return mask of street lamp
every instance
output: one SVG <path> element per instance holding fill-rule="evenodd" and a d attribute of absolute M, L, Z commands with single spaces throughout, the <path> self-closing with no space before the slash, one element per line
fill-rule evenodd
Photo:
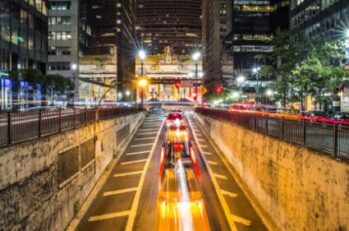
<path fill-rule="evenodd" d="M 194 52 L 192 55 L 192 59 L 194 60 L 195 64 L 195 77 L 197 80 L 198 76 L 198 62 L 201 56 L 201 53 L 198 51 Z M 198 91 L 198 87 L 196 83 L 195 85 L 195 97 L 197 100 Z M 202 76 L 199 77 L 203 77 L 203 73 Z"/>
<path fill-rule="evenodd" d="M 258 98 L 260 94 L 259 78 L 259 75 L 260 67 L 254 67 L 252 70 L 252 71 L 256 76 L 256 82 L 257 80 L 256 87 L 256 101 L 258 105 L 259 103 L 259 102 Z"/>
<path fill-rule="evenodd" d="M 76 70 L 78 69 L 78 65 L 76 63 L 72 63 L 71 65 L 71 69 L 73 73 L 73 77 L 74 89 L 74 101 L 77 100 L 78 96 L 78 79 L 76 77 Z"/>
<path fill-rule="evenodd" d="M 266 91 L 266 95 L 269 97 L 273 96 L 274 94 L 274 93 L 271 89 L 267 89 Z"/>
<path fill-rule="evenodd" d="M 145 50 L 141 49 L 138 53 L 138 57 L 141 59 L 141 76 L 145 75 L 144 74 L 144 60 L 146 59 L 147 55 Z"/>
<path fill-rule="evenodd" d="M 143 108 L 144 99 L 144 95 L 145 89 L 148 84 L 148 83 L 147 79 L 143 78 L 142 78 L 138 80 L 138 87 L 142 88 L 141 89 L 141 107 Z"/>
<path fill-rule="evenodd" d="M 238 76 L 236 80 L 238 82 L 236 83 L 243 84 L 241 83 L 245 82 L 245 77 L 241 75 L 239 76 Z"/>
<path fill-rule="evenodd" d="M 126 89 L 125 94 L 128 98 L 131 94 L 132 93 L 128 90 L 127 91 Z"/>

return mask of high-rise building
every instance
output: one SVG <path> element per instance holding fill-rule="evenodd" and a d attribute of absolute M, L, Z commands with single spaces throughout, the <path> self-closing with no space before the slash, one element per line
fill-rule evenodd
<path fill-rule="evenodd" d="M 304 35 L 315 38 L 339 39 L 340 37 L 342 40 L 349 26 L 349 5 L 347 0 L 321 0 L 311 0 L 307 1 L 299 0 L 290 0 L 290 25 L 291 29 L 295 29 L 301 31 Z"/>
<path fill-rule="evenodd" d="M 47 0 L 19 0 L 15 1 L 11 0 L 0 0 L 0 30 L 1 34 L 0 41 L 0 70 L 10 71 L 19 69 L 36 68 L 40 69 L 44 74 L 46 70 L 47 56 L 47 36 L 48 32 L 47 15 Z"/>
<path fill-rule="evenodd" d="M 189 54 L 194 50 L 199 48 L 201 43 L 201 0 L 173 0 L 169 1 L 159 0 L 137 0 L 137 26 L 138 40 L 144 46 L 148 48 L 150 52 L 154 54 L 161 53 L 164 49 L 166 47 L 170 46 L 175 54 Z"/>
<path fill-rule="evenodd" d="M 49 0 L 49 17 L 48 21 L 49 25 L 49 44 L 48 53 L 49 57 L 48 70 L 48 74 L 58 74 L 72 79 L 75 84 L 76 98 L 78 94 L 79 83 L 78 79 L 79 75 L 79 62 L 82 55 L 87 52 L 91 33 L 91 29 L 87 22 L 88 6 L 89 1 L 83 0 L 67 0 L 63 1 L 59 0 Z"/>
<path fill-rule="evenodd" d="M 203 63 L 203 67 L 205 75 L 205 85 L 212 90 L 217 84 L 222 84 L 226 81 L 223 80 L 229 76 L 229 66 L 232 66 L 232 61 L 230 57 L 223 48 L 223 42 L 226 37 L 232 30 L 232 19 L 231 21 L 232 13 L 231 0 L 222 0 L 216 1 L 204 0 L 202 3 L 202 15 L 203 21 L 202 25 Z"/>
<path fill-rule="evenodd" d="M 260 1 L 249 0 L 243 1 L 237 0 L 233 0 L 232 11 L 232 30 L 224 41 L 227 52 L 233 56 L 234 64 L 234 73 L 235 77 L 240 74 L 251 77 L 253 68 L 259 66 L 256 56 L 262 54 L 267 54 L 272 52 L 273 46 L 270 42 L 277 29 L 288 29 L 288 1 L 282 0 L 268 1 L 270 0 Z"/>
<path fill-rule="evenodd" d="M 96 55 L 105 55 L 116 59 L 116 69 L 115 78 L 120 84 L 120 90 L 128 86 L 135 75 L 135 60 L 137 47 L 135 28 L 136 17 L 135 16 L 136 4 L 135 0 L 106 0 L 102 1 L 98 0 L 91 0 L 91 12 L 89 15 L 89 19 L 92 29 L 92 33 L 91 54 Z"/>

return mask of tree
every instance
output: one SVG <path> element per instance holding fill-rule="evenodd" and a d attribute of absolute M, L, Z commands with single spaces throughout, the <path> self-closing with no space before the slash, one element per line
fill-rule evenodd
<path fill-rule="evenodd" d="M 293 79 L 291 75 L 291 71 L 296 67 L 299 62 L 303 60 L 306 52 L 307 45 L 309 41 L 305 38 L 301 36 L 297 36 L 298 40 L 295 40 L 295 35 L 298 34 L 293 31 L 277 31 L 271 42 L 274 47 L 271 55 L 267 56 L 264 55 L 260 57 L 257 57 L 257 59 L 262 60 L 264 64 L 261 68 L 261 72 L 260 72 L 262 76 L 275 76 L 276 80 L 272 87 L 277 93 L 275 96 L 276 100 L 280 100 L 284 106 L 293 99 L 292 90 L 292 85 Z"/>
<path fill-rule="evenodd" d="M 68 91 L 70 91 L 74 89 L 74 86 L 73 82 L 69 79 L 65 77 L 58 75 L 46 75 L 43 82 L 45 91 L 46 93 L 50 98 L 50 100 L 53 100 L 55 94 L 63 94 Z"/>

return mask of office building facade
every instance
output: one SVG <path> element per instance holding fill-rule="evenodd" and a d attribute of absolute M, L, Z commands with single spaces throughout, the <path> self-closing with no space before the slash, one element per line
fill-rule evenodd
<path fill-rule="evenodd" d="M 19 0 L 15 1 L 11 0 L 0 0 L 0 30 L 1 34 L 0 41 L 0 70 L 9 71 L 22 69 L 39 68 L 44 74 L 46 70 L 47 54 L 47 37 L 48 33 L 47 10 L 47 0 Z"/>
<path fill-rule="evenodd" d="M 115 64 L 115 79 L 118 83 L 119 89 L 121 90 L 130 86 L 131 82 L 135 75 L 135 62 L 137 46 L 135 29 L 136 17 L 136 0 L 107 0 L 105 1 L 91 0 L 91 12 L 89 15 L 89 21 L 91 25 L 92 31 L 91 55 L 103 56 L 107 56 L 110 60 L 109 64 Z"/>
<path fill-rule="evenodd" d="M 161 0 L 137 0 L 137 32 L 140 45 L 148 48 L 150 53 L 157 54 L 162 52 L 164 48 L 170 46 L 175 54 L 184 55 L 189 54 L 195 50 L 200 48 L 201 40 L 201 0 L 192 0 L 188 1 L 178 0 L 165 1 Z"/>
<path fill-rule="evenodd" d="M 315 38 L 325 38 L 333 40 L 338 39 L 343 39 L 349 27 L 349 6 L 348 1 L 344 0 L 312 0 L 308 1 L 298 0 L 290 0 L 290 25 L 291 29 L 297 30 L 307 36 Z"/>

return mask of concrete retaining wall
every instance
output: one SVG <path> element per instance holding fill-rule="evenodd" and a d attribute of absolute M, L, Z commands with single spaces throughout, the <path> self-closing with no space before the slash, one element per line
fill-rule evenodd
<path fill-rule="evenodd" d="M 196 117 L 222 152 L 233 167 L 238 175 L 245 183 L 246 189 L 274 222 L 279 230 L 292 231 L 307 230 L 312 231 L 317 230 L 340 231 L 349 230 L 349 164 L 334 159 L 308 149 L 287 143 L 246 129 L 234 124 L 212 119 L 201 115 L 196 115 Z"/>
<path fill-rule="evenodd" d="M 112 159 L 118 155 L 120 150 L 137 126 L 143 121 L 145 114 L 140 113 L 112 120 L 103 121 L 71 131 L 10 147 L 0 150 L 0 230 L 63 230 L 77 211 L 80 205 L 86 198 Z"/>

